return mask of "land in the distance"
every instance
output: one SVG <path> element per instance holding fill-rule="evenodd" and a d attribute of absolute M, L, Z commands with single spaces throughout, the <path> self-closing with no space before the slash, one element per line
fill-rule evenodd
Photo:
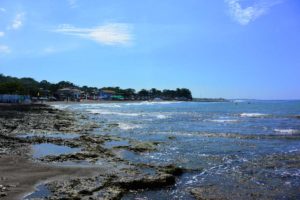
<path fill-rule="evenodd" d="M 83 86 L 79 86 L 67 81 L 61 81 L 57 83 L 51 83 L 45 80 L 39 82 L 31 78 L 19 78 L 7 76 L 0 74 L 0 94 L 6 94 L 25 95 L 33 100 L 57 101 L 55 100 L 63 101 L 98 100 L 119 100 L 117 101 L 129 100 L 133 101 L 140 100 L 154 100 L 158 101 L 163 100 L 191 101 L 193 99 L 192 94 L 190 90 L 186 88 L 178 88 L 174 90 L 165 89 L 161 90 L 155 88 L 149 89 L 151 90 L 141 89 L 139 92 L 132 88 L 123 89 L 119 87 L 102 87 L 102 88 Z M 1 97 L 0 100 L 1 103 Z"/>

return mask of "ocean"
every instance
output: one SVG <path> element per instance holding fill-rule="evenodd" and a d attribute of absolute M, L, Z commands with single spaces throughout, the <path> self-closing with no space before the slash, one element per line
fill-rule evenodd
<path fill-rule="evenodd" d="M 158 143 L 157 150 L 144 153 L 137 153 L 127 150 L 120 151 L 119 156 L 132 162 L 159 165 L 174 164 L 186 169 L 184 174 L 178 177 L 175 185 L 167 188 L 155 190 L 132 192 L 123 197 L 123 199 L 193 199 L 190 191 L 194 188 L 203 188 L 201 196 L 206 198 L 251 199 L 300 199 L 300 101 L 278 101 L 236 100 L 236 101 L 212 103 L 196 102 L 132 102 L 85 104 L 69 104 L 54 105 L 58 108 L 70 110 L 86 114 L 90 121 L 103 123 L 101 127 L 94 130 L 93 134 L 118 136 L 124 138 L 124 141 L 107 142 L 106 147 L 125 145 L 132 139 L 142 141 L 152 141 Z"/>

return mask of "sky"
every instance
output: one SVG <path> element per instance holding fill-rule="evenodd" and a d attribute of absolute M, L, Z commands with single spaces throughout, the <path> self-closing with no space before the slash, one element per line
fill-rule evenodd
<path fill-rule="evenodd" d="M 0 0 L 0 73 L 11 76 L 22 77 L 31 77 L 39 81 L 46 80 L 54 83 L 63 80 L 70 81 L 81 86 L 86 85 L 98 87 L 111 86 L 119 86 L 123 88 L 148 89 L 153 88 L 164 89 L 189 88 L 195 97 L 209 97 L 271 99 L 300 99 L 300 0 L 294 0 L 179 0 L 113 0 L 109 1 L 97 0 Z"/>

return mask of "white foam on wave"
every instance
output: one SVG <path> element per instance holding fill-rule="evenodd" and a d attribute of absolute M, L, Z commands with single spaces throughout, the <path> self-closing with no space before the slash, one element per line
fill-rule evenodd
<path fill-rule="evenodd" d="M 155 116 L 159 119 L 167 119 L 168 117 L 168 116 L 161 114 L 159 114 Z"/>
<path fill-rule="evenodd" d="M 88 107 L 93 107 L 91 108 L 97 107 L 112 108 L 120 108 L 121 106 L 120 104 L 114 103 L 97 103 L 93 104 L 81 104 L 81 106 Z"/>
<path fill-rule="evenodd" d="M 63 110 L 69 107 L 69 105 L 59 104 L 50 105 L 56 109 Z"/>
<path fill-rule="evenodd" d="M 234 123 L 239 121 L 235 119 L 215 119 L 213 120 L 208 120 L 212 122 L 223 123 Z"/>
<path fill-rule="evenodd" d="M 143 101 L 143 102 L 127 103 L 123 104 L 127 106 L 137 105 L 135 106 L 148 105 L 158 105 L 160 104 L 165 105 L 172 104 L 181 103 L 178 101 L 161 101 L 157 102 L 147 101 Z"/>
<path fill-rule="evenodd" d="M 300 130 L 294 129 L 274 129 L 275 132 L 280 134 L 287 135 L 300 134 Z"/>
<path fill-rule="evenodd" d="M 144 114 L 138 113 L 131 113 L 119 112 L 111 111 L 100 109 L 88 109 L 87 111 L 93 114 L 109 115 L 127 116 L 141 116 Z"/>
<path fill-rule="evenodd" d="M 252 118 L 259 117 L 264 117 L 269 116 L 269 114 L 259 113 L 241 113 L 240 116 L 243 117 L 254 117 Z"/>
<path fill-rule="evenodd" d="M 125 130 L 130 130 L 134 129 L 141 128 L 141 126 L 136 124 L 121 123 L 119 123 L 118 126 L 120 129 Z"/>
<path fill-rule="evenodd" d="M 144 116 L 148 116 L 159 119 L 167 119 L 168 117 L 169 116 L 159 113 L 137 113 L 121 112 L 112 111 L 101 109 L 87 109 L 86 111 L 93 114 L 108 115 L 126 116 L 133 117 Z"/>

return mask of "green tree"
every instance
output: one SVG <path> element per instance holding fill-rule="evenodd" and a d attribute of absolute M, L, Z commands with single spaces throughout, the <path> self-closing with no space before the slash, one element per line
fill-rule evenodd
<path fill-rule="evenodd" d="M 24 88 L 19 82 L 15 81 L 11 82 L 7 82 L 3 83 L 0 84 L 0 94 L 24 94 Z"/>

